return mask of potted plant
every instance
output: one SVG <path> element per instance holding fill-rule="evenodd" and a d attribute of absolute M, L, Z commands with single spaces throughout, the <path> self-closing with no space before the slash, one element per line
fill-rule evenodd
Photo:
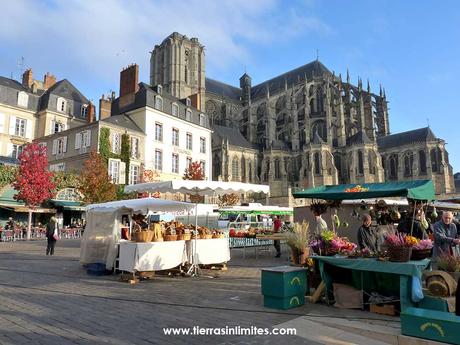
<path fill-rule="evenodd" d="M 323 231 L 321 235 L 312 241 L 310 242 L 310 246 L 316 254 L 326 256 L 332 256 L 338 254 L 344 254 L 348 255 L 356 249 L 356 244 L 352 243 L 345 237 L 339 237 L 334 231 L 326 230 L 328 231 Z"/>
<path fill-rule="evenodd" d="M 458 281 L 460 277 L 460 258 L 450 254 L 441 254 L 437 259 L 437 269 L 448 273 L 456 280 L 454 281 Z"/>
<path fill-rule="evenodd" d="M 303 265 L 306 261 L 309 255 L 308 239 L 309 239 L 309 222 L 303 222 L 301 223 L 294 223 L 294 226 L 287 233 L 287 243 L 290 248 L 292 253 L 293 263 Z"/>

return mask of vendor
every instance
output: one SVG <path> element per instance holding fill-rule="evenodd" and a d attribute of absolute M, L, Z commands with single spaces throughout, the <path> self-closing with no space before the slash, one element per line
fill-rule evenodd
<path fill-rule="evenodd" d="M 322 232 L 327 230 L 328 228 L 326 221 L 324 220 L 319 212 L 313 212 L 315 217 L 316 229 L 315 230 L 316 235 L 320 236 L 322 233 Z"/>
<path fill-rule="evenodd" d="M 358 235 L 357 233 L 358 241 L 358 245 L 360 250 L 367 249 L 371 252 L 378 252 L 380 244 L 380 237 L 376 228 L 372 224 L 372 219 L 370 215 L 366 214 L 362 216 L 363 225 L 358 229 Z"/>
<path fill-rule="evenodd" d="M 397 226 L 398 232 L 415 237 L 420 240 L 428 238 L 426 230 L 428 228 L 428 224 L 425 218 L 423 210 L 416 209 L 415 213 L 415 217 L 410 216 L 406 216 Z"/>

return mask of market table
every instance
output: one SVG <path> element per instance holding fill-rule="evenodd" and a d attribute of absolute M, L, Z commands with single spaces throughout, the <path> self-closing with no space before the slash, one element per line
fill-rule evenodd
<path fill-rule="evenodd" d="M 146 242 L 148 243 L 132 242 L 125 241 L 127 242 L 120 242 L 119 269 L 123 271 L 131 272 L 138 271 L 154 271 L 171 269 L 180 265 L 186 262 L 185 241 Z"/>
<path fill-rule="evenodd" d="M 227 238 L 222 238 L 218 239 L 196 239 L 196 252 L 197 264 L 209 265 L 210 264 L 217 264 L 226 262 L 230 260 L 230 254 L 229 243 Z M 186 249 L 188 261 L 189 263 L 192 262 L 193 248 L 195 240 L 192 240 L 186 242 Z"/>
<path fill-rule="evenodd" d="M 351 276 L 353 276 L 353 272 L 360 272 L 361 288 L 363 288 L 363 272 L 373 272 L 377 274 L 382 274 L 374 284 L 384 283 L 389 274 L 399 276 L 399 291 L 401 310 L 414 306 L 414 303 L 419 302 L 423 297 L 421 283 L 422 271 L 428 267 L 431 261 L 427 259 L 415 261 L 403 262 L 399 262 L 379 261 L 373 258 L 360 258 L 352 259 L 340 257 L 314 256 L 313 258 L 318 261 L 322 279 L 325 283 L 329 292 L 334 279 L 328 271 L 327 265 L 329 265 L 353 271 Z M 386 278 L 383 274 L 387 274 Z"/>

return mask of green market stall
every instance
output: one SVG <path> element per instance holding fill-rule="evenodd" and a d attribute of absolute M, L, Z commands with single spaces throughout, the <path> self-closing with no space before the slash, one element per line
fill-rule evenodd
<path fill-rule="evenodd" d="M 356 282 L 356 275 L 360 276 L 362 288 L 366 279 L 362 276 L 368 274 L 369 281 L 378 277 L 381 273 L 383 281 L 391 281 L 395 276 L 399 276 L 399 292 L 401 307 L 401 324 L 402 334 L 454 344 L 460 344 L 460 317 L 448 312 L 417 307 L 423 304 L 423 294 L 417 304 L 417 296 L 414 296 L 414 284 L 419 284 L 422 270 L 429 265 L 429 260 L 417 261 L 412 261 L 405 263 L 378 262 L 374 259 L 353 259 L 318 256 L 322 278 L 329 287 L 332 283 L 333 277 L 329 274 L 328 267 L 351 270 L 351 280 Z M 329 200 L 349 200 L 388 197 L 405 197 L 416 202 L 432 201 L 436 198 L 432 180 L 415 180 L 413 181 L 378 183 L 367 183 L 361 184 L 359 189 L 356 189 L 356 184 L 328 185 L 307 189 L 293 193 L 294 198 L 304 198 Z"/>

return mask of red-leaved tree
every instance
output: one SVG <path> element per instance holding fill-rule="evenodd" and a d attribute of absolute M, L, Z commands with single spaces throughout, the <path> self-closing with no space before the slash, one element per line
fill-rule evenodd
<path fill-rule="evenodd" d="M 196 161 L 197 162 L 192 162 L 186 169 L 183 178 L 185 180 L 204 180 L 205 178 L 205 174 L 203 170 L 202 164 L 200 162 Z M 198 203 L 203 202 L 204 198 L 204 197 L 194 194 L 190 194 L 189 193 L 190 201 L 194 203 Z"/>
<path fill-rule="evenodd" d="M 24 202 L 29 209 L 29 217 L 27 233 L 27 239 L 30 239 L 31 232 L 32 214 L 33 209 L 40 205 L 44 201 L 49 199 L 54 196 L 55 185 L 53 181 L 53 174 L 48 171 L 48 164 L 46 154 L 46 148 L 35 143 L 32 143 L 27 145 L 19 156 L 20 163 L 16 178 L 13 184 L 14 189 L 19 192 L 14 196 L 16 200 Z"/>

